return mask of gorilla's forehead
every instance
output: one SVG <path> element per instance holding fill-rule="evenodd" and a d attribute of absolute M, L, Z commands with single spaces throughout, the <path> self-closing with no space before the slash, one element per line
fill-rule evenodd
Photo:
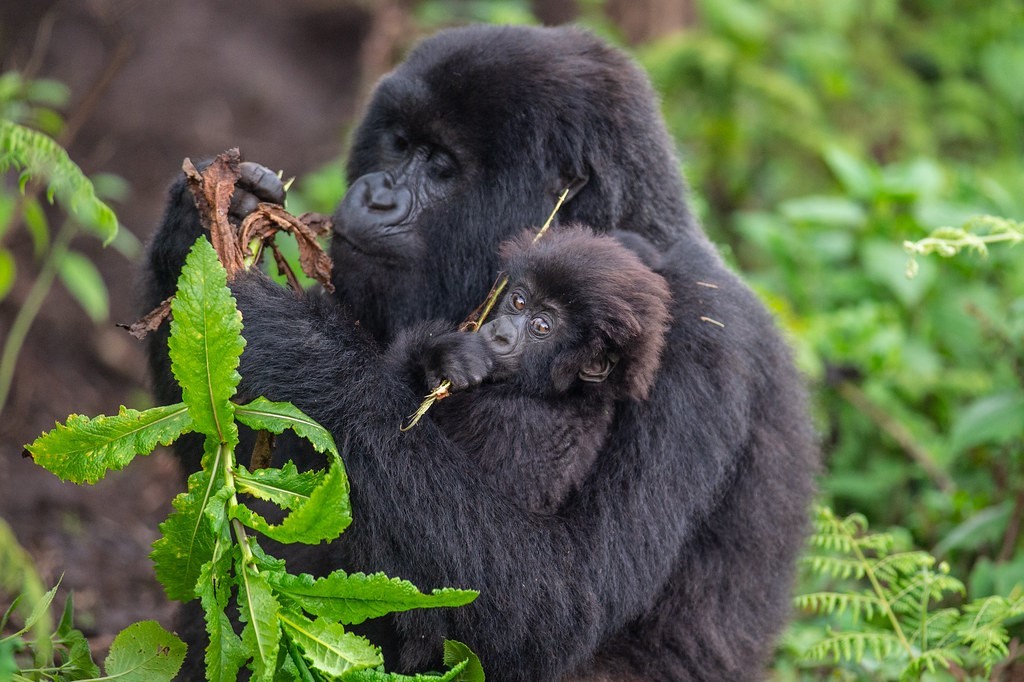
<path fill-rule="evenodd" d="M 643 100 L 646 93 L 636 92 L 622 98 L 617 91 L 638 86 L 642 91 L 646 83 L 627 59 L 603 46 L 594 36 L 579 30 L 510 26 L 476 26 L 443 31 L 419 44 L 399 68 L 379 84 L 378 102 L 393 114 L 426 131 L 438 124 L 445 130 L 461 130 L 476 135 L 499 136 L 544 135 L 561 122 L 603 118 L 603 103 L 610 96 L 621 102 Z M 614 117 L 622 117 L 621 109 Z"/>

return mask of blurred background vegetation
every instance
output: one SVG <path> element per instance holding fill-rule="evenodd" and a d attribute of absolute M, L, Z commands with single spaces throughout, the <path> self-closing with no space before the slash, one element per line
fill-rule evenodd
<path fill-rule="evenodd" d="M 917 257 L 917 275 L 908 279 L 905 243 L 985 213 L 1024 220 L 1024 5 L 1017 0 L 533 0 L 395 0 L 311 0 L 234 10 L 192 0 L 161 8 L 111 0 L 80 6 L 62 2 L 12 3 L 0 13 L 0 116 L 53 134 L 97 181 L 97 193 L 111 201 L 124 226 L 114 252 L 76 234 L 53 240 L 39 193 L 20 195 L 16 175 L 0 187 L 0 337 L 9 341 L 11 326 L 41 276 L 64 281 L 41 309 L 13 371 L 12 394 L 0 414 L 0 485 L 25 489 L 0 506 L 21 540 L 50 570 L 63 571 L 61 545 L 88 540 L 88 530 L 67 530 L 67 493 L 36 492 L 24 467 L 10 463 L 22 445 L 67 412 L 109 412 L 122 402 L 138 405 L 145 385 L 141 354 L 104 319 L 132 319 L 132 261 L 160 214 L 162 191 L 185 155 L 207 155 L 236 144 L 249 157 L 299 175 L 289 208 L 329 211 L 345 188 L 340 172 L 347 130 L 372 84 L 421 35 L 458 22 L 580 22 L 631 51 L 652 76 L 706 230 L 780 319 L 810 384 L 824 455 L 821 500 L 842 515 L 861 511 L 874 528 L 890 531 L 896 546 L 925 548 L 965 584 L 969 601 L 1024 588 L 1024 249 L 1007 244 L 953 258 Z M 892 668 L 870 662 L 837 670 L 797 660 L 832 621 L 805 613 L 782 642 L 777 679 L 891 679 Z M 96 635 L 155 614 L 108 606 L 118 598 L 81 579 L 80 589 L 99 589 Z M 1011 620 L 1006 660 L 986 674 L 1003 679 L 1024 679 L 1022 622 Z M 153 489 L 150 512 L 160 517 L 177 481 Z M 947 674 L 969 680 L 970 659 Z M 821 577 L 806 576 L 802 591 L 821 587 Z M 59 245 L 63 265 L 47 265 Z M 141 558 L 151 538 L 140 530 Z M 150 474 L 168 478 L 166 461 Z"/>

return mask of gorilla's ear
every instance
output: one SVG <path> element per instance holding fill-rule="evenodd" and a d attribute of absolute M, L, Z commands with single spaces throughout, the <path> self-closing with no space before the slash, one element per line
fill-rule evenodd
<path fill-rule="evenodd" d="M 593 383 L 599 383 L 605 381 L 620 358 L 614 353 L 608 353 L 594 358 L 583 365 L 579 371 L 578 376 L 583 381 Z"/>

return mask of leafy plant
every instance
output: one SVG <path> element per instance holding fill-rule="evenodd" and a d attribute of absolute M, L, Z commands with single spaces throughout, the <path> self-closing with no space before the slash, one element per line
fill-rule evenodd
<path fill-rule="evenodd" d="M 17 222 L 23 222 L 32 238 L 36 255 L 42 258 L 42 265 L 4 341 L 0 364 L 0 412 L 5 404 L 11 387 L 16 362 L 29 330 L 56 279 L 60 277 L 71 294 L 95 322 L 106 319 L 108 312 L 108 293 L 101 274 L 86 256 L 70 248 L 70 243 L 83 230 L 131 256 L 138 250 L 137 242 L 127 233 L 119 233 L 117 220 L 112 210 L 97 195 L 97 183 L 108 191 L 117 191 L 123 183 L 111 176 L 103 176 L 94 181 L 85 176 L 57 141 L 47 133 L 57 134 L 64 123 L 54 109 L 66 100 L 66 88 L 52 81 L 25 81 L 15 72 L 0 75 L 0 173 L 19 172 L 20 196 L 0 185 L 0 245 Z M 45 185 L 47 200 L 56 201 L 68 212 L 69 217 L 52 237 L 47 216 L 34 191 L 28 191 L 33 180 Z M 8 294 L 16 278 L 15 260 L 11 251 L 0 246 L 0 301 Z M 42 128 L 37 131 L 18 121 Z"/>
<path fill-rule="evenodd" d="M 6 631 L 16 610 L 23 613 L 23 624 L 21 628 L 5 636 L 0 635 L 0 679 L 18 682 L 33 680 L 73 681 L 97 679 L 102 673 L 93 660 L 88 641 L 80 630 L 73 628 L 73 597 L 68 595 L 58 627 L 53 631 L 50 608 L 58 586 L 45 593 L 29 557 L 17 543 L 6 524 L 0 521 L 0 593 L 19 593 L 0 619 L 0 633 Z M 185 647 L 183 642 L 153 620 L 132 624 L 114 638 L 104 665 L 107 677 L 130 682 L 150 682 L 171 681 L 184 661 Z"/>
<path fill-rule="evenodd" d="M 425 595 L 408 582 L 380 575 L 347 574 L 339 570 L 323 578 L 288 573 L 284 562 L 263 552 L 252 530 L 279 542 L 315 544 L 337 538 L 351 521 L 347 478 L 332 435 L 292 405 L 259 398 L 242 406 L 231 401 L 240 379 L 236 370 L 244 345 L 241 316 L 226 284 L 226 274 L 208 240 L 198 239 L 186 261 L 171 308 L 173 317 L 169 347 L 173 375 L 182 387 L 182 403 L 139 411 L 122 408 L 118 415 L 91 418 L 75 415 L 26 447 L 36 462 L 66 480 L 88 484 L 186 433 L 197 432 L 206 438 L 202 468 L 189 477 L 186 491 L 173 500 L 174 513 L 163 524 L 152 554 L 158 578 L 171 598 L 183 601 L 201 600 L 211 641 L 205 653 L 208 680 L 234 680 L 242 666 L 248 665 L 255 680 L 286 679 L 397 681 L 409 678 L 383 672 L 380 650 L 344 628 L 372 617 L 415 608 L 465 605 L 478 595 L 472 590 L 439 589 Z M 326 470 L 299 472 L 293 463 L 249 472 L 236 462 L 235 449 L 239 442 L 237 423 L 278 434 L 289 428 L 329 458 Z M 450 668 L 445 674 L 416 676 L 418 680 L 483 680 L 472 653 L 451 642 L 446 650 Z M 279 523 L 271 523 L 241 500 L 241 495 L 271 502 L 287 513 Z M 228 614 L 232 607 L 238 611 L 242 632 L 237 632 Z"/>
<path fill-rule="evenodd" d="M 838 618 L 847 616 L 843 630 L 828 629 L 805 653 L 806 658 L 817 661 L 829 660 L 860 664 L 869 659 L 891 671 L 897 671 L 900 680 L 919 679 L 923 674 L 952 669 L 991 673 L 994 666 L 1010 656 L 1007 623 L 1024 616 L 1024 590 L 1018 588 L 1009 597 L 993 596 L 968 602 L 959 608 L 948 605 L 950 596 L 966 595 L 965 585 L 949 574 L 949 566 L 923 551 L 898 551 L 896 537 L 887 533 L 868 533 L 867 520 L 857 513 L 841 519 L 826 507 L 819 507 L 810 543 L 814 551 L 803 560 L 813 574 L 843 581 L 837 589 L 802 594 L 794 600 L 800 609 Z"/>

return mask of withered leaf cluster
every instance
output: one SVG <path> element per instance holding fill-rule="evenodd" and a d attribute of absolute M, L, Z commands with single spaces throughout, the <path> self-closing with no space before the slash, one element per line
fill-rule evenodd
<path fill-rule="evenodd" d="M 296 292 L 302 288 L 290 266 L 274 241 L 278 232 L 290 232 L 296 240 L 299 251 L 299 263 L 304 273 L 330 291 L 334 289 L 330 279 L 332 260 L 317 240 L 331 230 L 329 217 L 316 213 L 306 213 L 296 218 L 278 204 L 262 202 L 239 223 L 230 214 L 231 201 L 241 174 L 239 149 L 233 148 L 218 155 L 201 173 L 187 157 L 182 164 L 188 186 L 193 195 L 203 228 L 209 232 L 212 245 L 227 273 L 228 281 L 258 262 L 264 249 L 270 248 L 278 268 Z M 171 297 L 126 329 L 135 337 L 141 339 L 154 330 L 170 315 Z"/>

